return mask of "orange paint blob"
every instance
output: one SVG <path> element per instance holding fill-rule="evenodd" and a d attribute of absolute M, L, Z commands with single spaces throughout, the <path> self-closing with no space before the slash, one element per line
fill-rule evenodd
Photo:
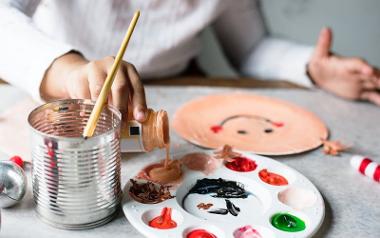
<path fill-rule="evenodd" d="M 153 219 L 149 222 L 149 226 L 159 229 L 171 229 L 177 227 L 177 223 L 173 220 L 172 221 L 171 215 L 172 209 L 168 207 L 164 207 L 161 213 L 161 215 Z"/>
<path fill-rule="evenodd" d="M 264 169 L 260 171 L 259 174 L 260 179 L 266 183 L 277 186 L 283 186 L 288 184 L 288 182 L 286 178 L 278 174 L 271 172 L 270 172 L 266 169 Z"/>

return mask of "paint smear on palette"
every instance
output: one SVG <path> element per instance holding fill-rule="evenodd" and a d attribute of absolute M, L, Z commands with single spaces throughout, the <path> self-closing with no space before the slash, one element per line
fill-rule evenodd
<path fill-rule="evenodd" d="M 262 181 L 271 185 L 279 186 L 283 186 L 288 184 L 288 182 L 286 178 L 278 174 L 271 172 L 270 172 L 266 169 L 264 169 L 259 172 L 259 176 Z"/>
<path fill-rule="evenodd" d="M 276 213 L 272 218 L 271 222 L 274 227 L 280 230 L 288 232 L 297 232 L 305 230 L 306 226 L 304 221 L 297 217 L 287 213 Z"/>
<path fill-rule="evenodd" d="M 258 231 L 251 226 L 249 225 L 241 227 L 234 231 L 233 236 L 234 234 L 234 238 L 262 238 L 262 237 Z"/>
<path fill-rule="evenodd" d="M 168 207 L 164 207 L 162 210 L 161 215 L 153 219 L 149 222 L 149 226 L 159 229 L 172 229 L 176 227 L 177 227 L 177 223 L 171 218 L 172 209 Z"/>
<path fill-rule="evenodd" d="M 216 169 L 220 167 L 222 163 L 222 161 L 215 158 L 205 153 L 189 153 L 191 154 L 187 154 L 181 158 L 181 161 L 183 165 L 192 170 L 199 171 L 205 174 L 206 175 L 213 173 Z"/>
<path fill-rule="evenodd" d="M 234 204 L 228 199 L 225 199 L 227 209 L 223 208 L 221 208 L 209 211 L 209 213 L 223 215 L 227 215 L 229 213 L 234 216 L 238 216 L 238 215 L 240 212 L 240 208 L 238 207 Z"/>
<path fill-rule="evenodd" d="M 198 209 L 203 210 L 207 210 L 214 205 L 211 203 L 199 203 L 197 206 Z"/>
<path fill-rule="evenodd" d="M 157 163 L 149 165 L 139 172 L 137 176 L 137 178 L 141 179 L 145 179 L 150 181 L 164 185 L 178 185 L 182 180 L 182 175 L 183 175 L 181 166 L 181 162 L 178 160 L 170 160 L 166 167 L 165 166 L 164 161 Z"/>
<path fill-rule="evenodd" d="M 221 178 L 215 179 L 204 178 L 202 179 L 198 179 L 196 183 L 189 191 L 184 197 L 182 201 L 182 207 L 184 207 L 184 202 L 190 194 L 211 194 L 212 197 L 219 198 L 246 198 L 251 194 L 245 190 L 243 185 L 235 181 L 225 180 Z"/>
<path fill-rule="evenodd" d="M 132 179 L 130 181 L 132 185 L 131 186 L 129 190 L 129 193 L 132 198 L 137 201 L 141 203 L 148 204 L 154 204 L 162 202 L 169 199 L 174 198 L 171 194 L 169 190 L 169 186 L 167 186 L 155 184 L 151 182 L 144 182 L 140 183 Z"/>
<path fill-rule="evenodd" d="M 257 166 L 256 162 L 250 159 L 243 157 L 236 157 L 234 158 L 228 162 L 225 163 L 225 166 L 231 170 L 239 172 L 249 172 L 254 171 L 257 167 Z"/>
<path fill-rule="evenodd" d="M 212 233 L 211 233 L 204 229 L 196 229 L 191 231 L 187 234 L 186 238 L 217 238 L 217 236 Z"/>

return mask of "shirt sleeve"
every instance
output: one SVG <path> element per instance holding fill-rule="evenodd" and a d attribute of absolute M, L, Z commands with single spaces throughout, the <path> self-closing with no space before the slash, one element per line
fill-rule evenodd
<path fill-rule="evenodd" d="M 39 0 L 20 0 L 8 1 L 0 0 L 0 78 L 22 89 L 30 94 L 36 100 L 41 101 L 40 90 L 40 85 L 46 71 L 55 59 L 69 52 L 74 49 L 70 45 L 51 39 L 38 29 L 33 23 L 31 17 L 40 2 Z"/>
<path fill-rule="evenodd" d="M 213 26 L 216 34 L 221 44 L 223 49 L 233 66 L 237 69 L 244 75 L 251 76 L 263 79 L 286 80 L 296 83 L 300 85 L 310 87 L 313 85 L 306 73 L 305 69 L 313 50 L 313 47 L 299 44 L 282 39 L 270 37 L 266 30 L 260 10 L 259 3 L 257 0 L 240 0 L 236 1 L 228 1 L 229 3 L 224 10 L 218 17 Z"/>

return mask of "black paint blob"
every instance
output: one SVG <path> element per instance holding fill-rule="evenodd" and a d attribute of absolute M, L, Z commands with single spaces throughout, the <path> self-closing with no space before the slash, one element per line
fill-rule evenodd
<path fill-rule="evenodd" d="M 238 130 L 237 133 L 240 134 L 247 134 L 247 131 L 243 130 Z"/>
<path fill-rule="evenodd" d="M 273 129 L 269 128 L 268 128 L 263 131 L 266 133 L 272 133 L 273 131 Z"/>
<path fill-rule="evenodd" d="M 223 208 L 219 208 L 214 210 L 209 211 L 209 213 L 217 214 L 222 215 L 227 215 L 229 213 L 234 216 L 238 216 L 238 215 L 240 212 L 240 208 L 238 207 L 234 204 L 228 199 L 225 199 L 227 209 Z"/>
<path fill-rule="evenodd" d="M 184 207 L 184 202 L 187 197 L 191 194 L 209 194 L 213 197 L 218 198 L 246 198 L 251 194 L 244 189 L 244 185 L 235 181 L 231 181 L 222 179 L 223 178 L 215 179 L 204 178 L 202 179 L 198 179 L 196 183 L 189 191 L 184 197 L 182 201 L 182 207 Z"/>

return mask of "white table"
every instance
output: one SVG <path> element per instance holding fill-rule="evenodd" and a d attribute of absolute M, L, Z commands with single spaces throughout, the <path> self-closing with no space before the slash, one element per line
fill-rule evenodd
<path fill-rule="evenodd" d="M 314 151 L 294 156 L 278 157 L 279 160 L 296 169 L 309 178 L 318 188 L 324 197 L 326 206 L 326 219 L 316 237 L 380 237 L 380 185 L 359 174 L 350 167 L 349 162 L 350 154 L 345 154 L 340 157 L 325 156 L 319 149 Z M 353 146 L 356 153 L 363 153 L 380 162 L 380 108 L 366 103 L 347 102 L 320 91 L 310 91 L 295 89 L 254 89 L 244 90 L 238 89 L 240 91 L 244 91 L 281 98 L 293 102 L 314 112 L 325 121 L 331 131 L 332 138 L 341 140 Z M 142 238 L 142 236 L 132 227 L 124 216 L 121 210 L 116 218 L 108 224 L 91 230 L 75 231 L 70 231 L 55 229 L 43 223 L 36 217 L 31 191 L 31 182 L 29 178 L 28 191 L 22 203 L 10 209 L 3 209 L 1 213 L 2 219 L 0 237 L 12 238 L 17 237 L 61 238 L 114 237 Z M 231 91 L 237 91 L 237 89 L 199 87 L 169 87 L 147 86 L 148 105 L 154 109 L 165 108 L 171 116 L 181 104 L 195 97 L 212 93 Z M 122 161 L 122 184 L 124 185 L 128 178 L 136 174 L 139 168 L 151 161 L 163 158 L 165 152 L 159 151 L 148 154 L 130 154 Z M 0 112 L 11 106 L 15 102 L 25 96 L 22 92 L 10 86 L 0 85 Z M 190 150 L 194 148 L 172 132 L 173 151 Z M 0 154 L 0 158 L 6 159 L 5 154 Z M 26 169 L 30 179 L 30 169 Z"/>

